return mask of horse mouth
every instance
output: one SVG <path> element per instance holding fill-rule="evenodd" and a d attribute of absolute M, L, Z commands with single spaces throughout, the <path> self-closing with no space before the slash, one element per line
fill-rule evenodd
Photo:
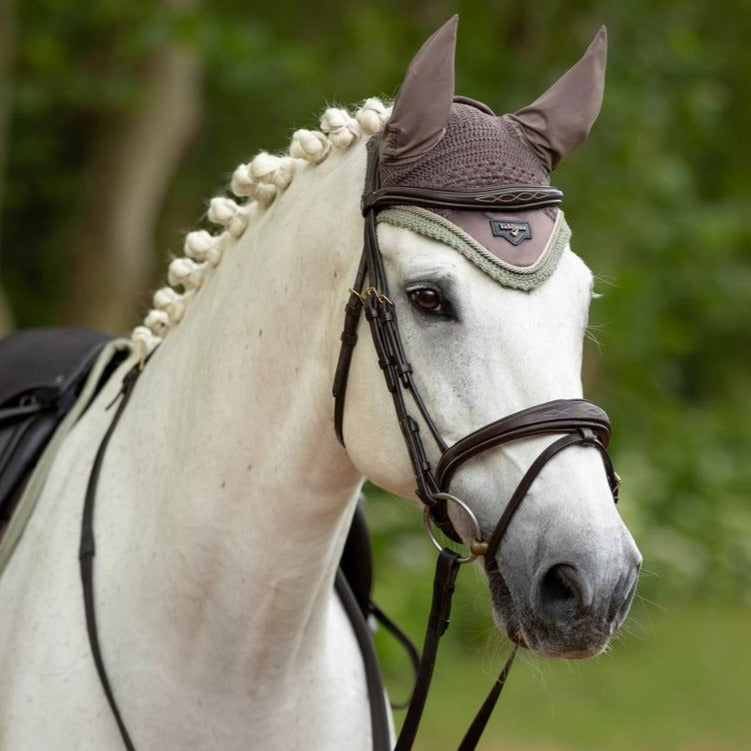
<path fill-rule="evenodd" d="M 513 594 L 502 574 L 496 570 L 489 574 L 489 580 L 493 617 L 497 627 L 515 644 L 532 652 L 538 656 L 549 658 L 584 659 L 597 656 L 604 651 L 620 623 L 621 618 L 614 618 L 591 609 L 577 614 L 571 618 L 552 621 L 541 618 L 528 603 L 519 601 Z"/>

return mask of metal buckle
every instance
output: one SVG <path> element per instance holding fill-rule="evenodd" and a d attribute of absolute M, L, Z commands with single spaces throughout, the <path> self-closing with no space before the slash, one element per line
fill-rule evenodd
<path fill-rule="evenodd" d="M 458 562 L 462 564 L 471 562 L 479 556 L 486 554 L 488 549 L 488 543 L 482 540 L 482 533 L 476 517 L 467 504 L 457 497 L 448 493 L 436 493 L 431 496 L 435 499 L 441 499 L 452 502 L 459 506 L 468 516 L 474 528 L 475 535 L 469 545 L 469 555 L 459 558 Z M 431 507 L 426 505 L 424 508 L 423 517 L 425 529 L 429 540 L 438 551 L 442 551 L 444 547 L 437 538 L 433 530 L 431 515 Z"/>
<path fill-rule="evenodd" d="M 349 292 L 360 299 L 363 303 L 367 302 L 369 296 L 375 297 L 379 303 L 383 304 L 394 305 L 390 298 L 389 298 L 375 287 L 371 285 L 367 287 L 361 292 L 359 292 L 353 288 L 349 288 Z"/>

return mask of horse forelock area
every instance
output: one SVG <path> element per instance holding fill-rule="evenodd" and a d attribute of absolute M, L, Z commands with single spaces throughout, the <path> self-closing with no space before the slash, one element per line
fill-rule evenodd
<path fill-rule="evenodd" d="M 240 164 L 234 171 L 230 185 L 231 192 L 238 200 L 223 195 L 210 199 L 207 214 L 208 221 L 220 229 L 215 235 L 203 229 L 186 234 L 182 256 L 171 260 L 168 271 L 168 284 L 155 292 L 150 310 L 142 323 L 133 330 L 131 337 L 137 351 L 143 360 L 182 319 L 187 305 L 213 269 L 219 265 L 224 254 L 232 251 L 237 242 L 253 225 L 258 215 L 266 210 L 280 193 L 287 189 L 301 164 L 318 165 L 325 161 L 332 151 L 346 151 L 363 139 L 382 131 L 391 113 L 391 106 L 376 98 L 368 98 L 353 114 L 344 108 L 330 107 L 320 117 L 320 131 L 300 129 L 293 134 L 288 152 L 282 155 L 274 155 L 262 151 L 249 162 Z"/>

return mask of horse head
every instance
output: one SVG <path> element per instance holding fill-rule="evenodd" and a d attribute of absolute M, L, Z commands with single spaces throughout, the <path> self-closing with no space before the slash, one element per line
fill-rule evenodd
<path fill-rule="evenodd" d="M 432 506 L 438 491 L 448 491 L 462 503 L 447 503 L 442 514 L 466 544 L 478 537 L 489 540 L 527 470 L 561 435 L 554 427 L 541 434 L 526 432 L 465 457 L 449 478 L 434 482 L 453 446 L 502 418 L 554 400 L 581 400 L 582 345 L 593 288 L 593 274 L 569 247 L 570 232 L 559 206 L 560 193 L 549 187 L 550 171 L 587 137 L 602 103 L 607 38 L 603 27 L 580 61 L 529 107 L 497 117 L 487 105 L 454 95 L 455 17 L 426 42 L 410 65 L 384 132 L 371 138 L 368 145 L 369 181 L 363 199 L 367 219 L 369 207 L 383 264 L 383 281 L 366 249 L 367 280 L 356 291 L 372 320 L 379 297 L 396 320 L 401 343 L 388 345 L 389 327 L 368 337 L 365 320 L 359 320 L 359 345 L 353 354 L 340 428 L 349 456 L 359 471 L 384 488 L 406 497 L 418 498 Z M 583 439 L 551 454 L 538 470 L 485 560 L 495 621 L 514 641 L 547 656 L 582 657 L 600 653 L 626 616 L 635 590 L 641 557 L 613 502 L 614 476 L 605 453 Z M 395 389 L 381 374 L 389 358 L 397 360 L 392 377 L 406 402 L 405 412 L 417 424 L 421 449 L 415 459 L 414 434 L 405 441 L 405 419 L 394 419 Z M 472 510 L 480 531 L 464 509 Z M 430 465 L 426 474 L 415 465 Z"/>

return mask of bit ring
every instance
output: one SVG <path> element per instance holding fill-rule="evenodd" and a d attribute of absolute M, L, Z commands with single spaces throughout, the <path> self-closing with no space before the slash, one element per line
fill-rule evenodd
<path fill-rule="evenodd" d="M 437 493 L 432 496 L 435 499 L 442 499 L 453 503 L 460 507 L 467 515 L 474 528 L 475 535 L 469 544 L 469 554 L 463 557 L 459 558 L 459 563 L 468 563 L 474 560 L 478 557 L 487 553 L 488 543 L 482 540 L 482 533 L 476 516 L 466 503 L 457 497 L 448 493 Z M 431 517 L 431 506 L 424 506 L 423 519 L 426 532 L 429 540 L 438 551 L 442 551 L 444 547 L 437 538 L 434 532 Z"/>

